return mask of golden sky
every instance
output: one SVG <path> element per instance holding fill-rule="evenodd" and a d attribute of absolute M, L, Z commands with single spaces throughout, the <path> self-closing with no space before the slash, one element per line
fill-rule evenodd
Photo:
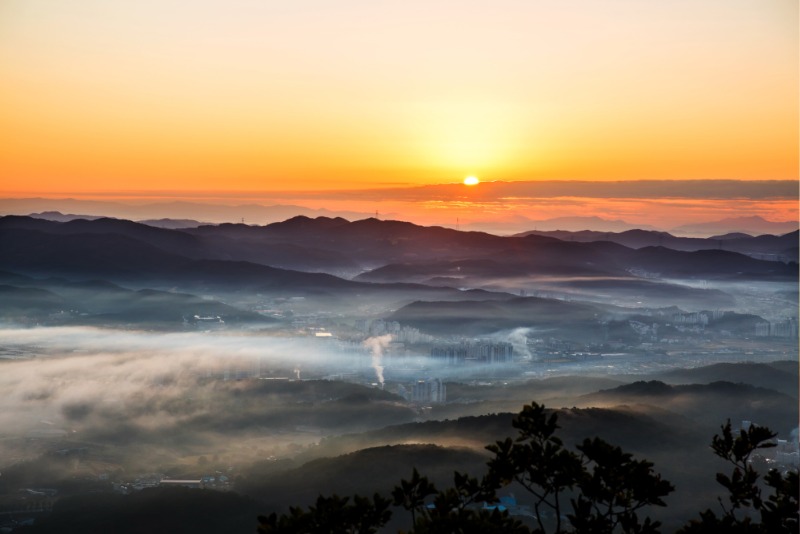
<path fill-rule="evenodd" d="M 798 0 L 558 0 L 435 1 L 289 0 L 2 0 L 0 14 L 0 194 L 66 192 L 192 190 L 264 191 L 373 188 L 456 182 L 471 174 L 485 181 L 676 179 L 798 180 Z"/>

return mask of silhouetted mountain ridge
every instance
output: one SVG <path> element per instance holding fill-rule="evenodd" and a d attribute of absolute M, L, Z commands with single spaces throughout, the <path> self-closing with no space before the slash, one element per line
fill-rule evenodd
<path fill-rule="evenodd" d="M 689 251 L 721 249 L 749 255 L 781 257 L 785 260 L 797 261 L 797 255 L 792 249 L 797 247 L 798 237 L 798 230 L 780 235 L 760 235 L 755 237 L 742 233 L 731 233 L 704 238 L 678 237 L 666 232 L 635 229 L 617 233 L 588 230 L 574 232 L 566 231 L 529 231 L 515 235 L 520 236 L 535 235 L 553 237 L 564 241 L 583 242 L 608 241 L 636 249 L 652 246 L 663 246 L 674 250 Z"/>

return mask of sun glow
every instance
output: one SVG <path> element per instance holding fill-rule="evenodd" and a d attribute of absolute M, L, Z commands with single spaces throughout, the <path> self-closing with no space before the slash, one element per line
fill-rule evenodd
<path fill-rule="evenodd" d="M 467 176 L 463 181 L 464 185 L 471 186 L 473 186 L 479 184 L 480 182 L 478 178 L 474 176 Z"/>

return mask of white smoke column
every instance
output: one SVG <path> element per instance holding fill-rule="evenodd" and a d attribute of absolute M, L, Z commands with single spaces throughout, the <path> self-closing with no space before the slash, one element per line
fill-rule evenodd
<path fill-rule="evenodd" d="M 386 334 L 381 336 L 370 337 L 363 342 L 364 346 L 370 349 L 372 356 L 371 366 L 375 371 L 376 377 L 382 389 L 384 385 L 384 378 L 383 373 L 384 367 L 382 364 L 382 358 L 384 350 L 388 347 L 392 340 L 392 334 Z"/>
<path fill-rule="evenodd" d="M 528 348 L 527 342 L 528 340 L 528 335 L 531 331 L 531 328 L 521 327 L 513 330 L 508 336 L 508 342 L 512 344 L 514 352 L 518 359 L 531 360 L 532 356 Z"/>

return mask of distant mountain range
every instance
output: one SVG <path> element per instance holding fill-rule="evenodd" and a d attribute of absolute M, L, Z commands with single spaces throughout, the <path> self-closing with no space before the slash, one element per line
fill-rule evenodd
<path fill-rule="evenodd" d="M 690 236 L 704 236 L 740 232 L 753 235 L 769 234 L 780 235 L 798 230 L 798 221 L 792 221 L 776 222 L 768 221 L 758 216 L 727 218 L 718 221 L 690 224 L 677 227 L 671 230 L 672 233 Z"/>
<path fill-rule="evenodd" d="M 797 265 L 757 259 L 735 252 L 734 248 L 754 248 L 766 256 L 783 255 L 798 235 L 721 240 L 689 240 L 652 232 L 627 232 L 620 234 L 578 234 L 581 239 L 604 238 L 594 242 L 564 241 L 552 236 L 532 235 L 505 237 L 476 232 L 461 232 L 440 227 L 425 227 L 399 221 L 383 221 L 372 218 L 350 222 L 342 218 L 310 218 L 301 216 L 264 226 L 236 224 L 208 225 L 179 230 L 165 229 L 119 219 L 74 220 L 62 223 L 29 217 L 7 216 L 0 218 L 0 268 L 26 273 L 96 277 L 190 279 L 253 281 L 269 272 L 268 278 L 275 279 L 281 269 L 304 272 L 305 281 L 310 282 L 313 272 L 321 273 L 309 287 L 355 284 L 327 274 L 344 276 L 372 268 L 378 269 L 358 277 L 362 282 L 409 282 L 411 277 L 462 277 L 467 274 L 491 277 L 539 274 L 569 276 L 626 276 L 638 272 L 676 277 L 754 276 L 759 277 L 790 276 L 797 275 Z M 611 243 L 609 236 L 627 244 Z M 694 250 L 675 250 L 669 246 Z"/>
<path fill-rule="evenodd" d="M 758 216 L 728 218 L 716 221 L 683 225 L 673 228 L 667 233 L 648 226 L 636 225 L 619 220 L 609 220 L 597 217 L 565 217 L 543 220 L 530 220 L 529 225 L 535 228 L 514 235 L 528 235 L 534 233 L 558 236 L 558 234 L 567 235 L 594 235 L 604 233 L 625 233 L 633 231 L 642 234 L 649 233 L 644 231 L 651 230 L 651 234 L 671 237 L 682 236 L 688 238 L 704 238 L 719 239 L 742 238 L 768 234 L 777 236 L 798 231 L 798 222 L 790 221 L 778 222 L 768 221 Z"/>
<path fill-rule="evenodd" d="M 480 222 L 464 225 L 464 230 L 487 231 L 500 234 L 513 234 L 518 233 L 520 228 L 531 229 L 535 231 L 579 231 L 589 229 L 601 232 L 620 232 L 633 229 L 656 230 L 653 226 L 630 223 L 626 221 L 615 219 L 607 219 L 595 216 L 582 216 L 560 217 L 545 219 L 532 219 L 522 216 L 517 216 L 510 222 Z"/>
<path fill-rule="evenodd" d="M 768 363 L 720 363 L 704 367 L 687 369 L 679 368 L 664 372 L 659 375 L 659 379 L 671 384 L 684 384 L 709 383 L 722 380 L 735 383 L 744 383 L 765 388 L 770 388 L 782 393 L 796 397 L 798 393 L 798 362 L 796 360 Z"/>
<path fill-rule="evenodd" d="M 585 401 L 592 406 L 602 402 L 624 404 L 641 403 L 660 407 L 703 422 L 710 426 L 718 413 L 728 413 L 732 421 L 753 420 L 757 421 L 762 425 L 777 429 L 785 428 L 787 421 L 793 421 L 796 425 L 797 409 L 797 399 L 796 394 L 792 396 L 770 389 L 758 387 L 749 384 L 717 381 L 706 384 L 669 385 L 657 380 L 635 382 L 584 396 Z"/>
<path fill-rule="evenodd" d="M 185 201 L 134 203 L 63 198 L 59 199 L 23 198 L 19 199 L 0 199 L 0 215 L 29 215 L 64 222 L 77 217 L 89 219 L 107 217 L 119 217 L 167 228 L 183 228 L 197 226 L 202 220 L 217 224 L 222 223 L 245 222 L 249 224 L 265 224 L 282 221 L 297 216 L 343 218 L 354 220 L 370 217 L 371 213 L 310 208 L 292 204 L 263 205 L 254 203 L 227 205 Z M 532 231 L 570 231 L 623 232 L 636 229 L 669 232 L 676 236 L 705 237 L 739 232 L 753 236 L 765 234 L 782 235 L 798 229 L 798 221 L 768 221 L 758 216 L 743 216 L 699 223 L 686 224 L 671 228 L 657 228 L 639 223 L 593 216 L 574 216 L 538 219 L 518 215 L 507 221 L 476 221 L 459 226 L 460 230 L 488 232 L 503 235 Z M 382 218 L 393 219 L 397 214 L 385 213 Z M 514 184 L 504 184 L 508 188 Z"/>
<path fill-rule="evenodd" d="M 732 251 L 763 259 L 786 261 L 798 261 L 798 229 L 779 236 L 771 235 L 762 235 L 755 237 L 742 233 L 732 233 L 705 238 L 679 237 L 666 232 L 648 231 L 636 229 L 617 233 L 588 230 L 575 232 L 565 231 L 530 231 L 516 235 L 521 236 L 535 235 L 553 237 L 564 241 L 585 242 L 607 241 L 638 249 L 646 247 L 660 246 L 676 250 L 693 251 L 714 249 Z"/>
<path fill-rule="evenodd" d="M 59 199 L 31 198 L 0 199 L 0 214 L 19 215 L 48 212 L 87 214 L 91 217 L 116 217 L 134 220 L 183 219 L 209 221 L 215 223 L 244 221 L 250 224 L 264 224 L 283 220 L 297 215 L 341 217 L 356 219 L 368 217 L 370 213 L 309 208 L 304 206 L 284 204 L 265 205 L 252 203 L 233 205 L 215 204 L 199 202 L 177 201 L 128 204 L 130 203 L 65 198 Z"/>
<path fill-rule="evenodd" d="M 191 228 L 212 223 L 202 222 L 191 219 L 178 219 L 163 218 L 159 219 L 148 219 L 136 221 L 149 226 L 171 229 Z M 58 222 L 67 222 L 80 219 L 93 220 L 104 218 L 103 216 L 72 214 L 63 214 L 57 211 L 47 211 L 39 213 L 33 213 L 29 215 L 30 217 Z"/>
<path fill-rule="evenodd" d="M 535 274 L 618 276 L 637 271 L 680 277 L 713 277 L 745 274 L 755 276 L 790 276 L 797 268 L 780 262 L 759 260 L 734 251 L 752 243 L 759 253 L 769 256 L 783 255 L 796 236 L 745 238 L 726 240 L 689 240 L 651 232 L 628 232 L 614 236 L 625 244 L 610 242 L 611 234 L 578 234 L 591 242 L 565 241 L 552 236 L 531 235 L 504 237 L 478 232 L 463 232 L 440 227 L 425 227 L 399 221 L 384 221 L 372 218 L 351 222 L 341 218 L 310 218 L 301 216 L 264 226 L 236 224 L 208 225 L 178 230 L 166 229 L 119 219 L 74 220 L 62 223 L 28 217 L 7 216 L 0 218 L 0 230 L 5 253 L 0 268 L 36 268 L 51 274 L 81 271 L 98 274 L 110 268 L 139 275 L 178 269 L 188 260 L 239 261 L 279 268 L 342 275 L 376 267 L 387 274 L 393 264 L 406 265 L 394 275 L 377 278 L 377 272 L 360 277 L 365 281 L 408 281 L 408 269 L 434 277 L 478 270 L 482 276 L 511 276 Z"/>
<path fill-rule="evenodd" d="M 733 250 L 740 246 L 770 259 L 786 253 L 787 247 L 798 235 L 689 240 L 655 232 L 632 231 L 619 234 L 577 234 L 583 240 L 566 241 L 550 235 L 501 236 L 368 218 L 351 222 L 342 218 L 300 216 L 264 226 L 237 224 L 203 225 L 194 228 L 170 229 L 119 219 L 77 219 L 61 222 L 25 216 L 0 216 L 0 269 L 7 272 L 0 280 L 7 301 L 49 310 L 82 300 L 65 295 L 65 286 L 42 282 L 55 277 L 66 283 L 105 282 L 139 290 L 170 291 L 169 295 L 126 293 L 129 304 L 114 306 L 117 314 L 157 314 L 157 300 L 182 309 L 203 309 L 195 295 L 211 295 L 222 303 L 225 295 L 235 293 L 237 301 L 263 296 L 272 298 L 309 297 L 309 306 L 372 306 L 396 310 L 394 319 L 427 327 L 437 323 L 439 313 L 459 328 L 472 321 L 478 330 L 507 328 L 525 324 L 520 318 L 536 316 L 539 324 L 548 324 L 565 314 L 572 318 L 600 313 L 581 304 L 551 299 L 555 296 L 640 307 L 688 306 L 695 309 L 724 309 L 734 305 L 731 297 L 720 290 L 676 283 L 675 279 L 736 281 L 797 281 L 798 264 L 754 258 Z M 512 301 L 513 293 L 538 293 L 536 297 Z M 215 314 L 236 315 L 234 310 L 218 308 Z"/>

